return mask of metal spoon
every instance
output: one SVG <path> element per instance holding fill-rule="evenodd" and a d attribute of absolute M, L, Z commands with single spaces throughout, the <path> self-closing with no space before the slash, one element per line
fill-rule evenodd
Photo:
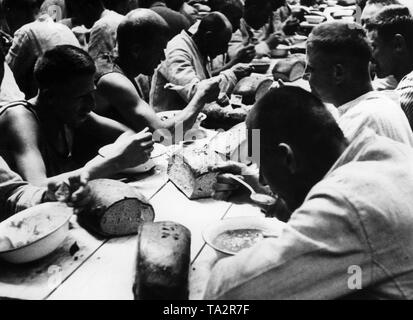
<path fill-rule="evenodd" d="M 231 174 L 230 173 L 229 177 L 235 180 L 247 188 L 251 192 L 250 197 L 251 200 L 259 205 L 268 206 L 274 205 L 276 203 L 276 199 L 268 195 L 260 193 L 257 193 L 250 185 L 240 178 L 235 175 Z"/>

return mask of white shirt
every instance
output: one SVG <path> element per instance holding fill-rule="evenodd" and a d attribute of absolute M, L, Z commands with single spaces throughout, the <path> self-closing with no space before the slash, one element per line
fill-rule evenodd
<path fill-rule="evenodd" d="M 365 298 L 386 299 L 413 299 L 413 197 L 413 150 L 408 146 L 374 134 L 370 130 L 366 130 L 350 144 L 325 177 L 311 189 L 304 202 L 292 215 L 279 238 L 268 238 L 234 256 L 220 260 L 213 269 L 204 298 L 213 300 L 218 299 L 236 300 L 241 299 L 333 299 L 355 294 Z M 358 270 L 358 279 L 362 290 L 354 290 L 352 279 L 354 269 Z"/>
<path fill-rule="evenodd" d="M 370 128 L 379 135 L 384 136 L 403 143 L 413 146 L 413 134 L 406 116 L 400 106 L 399 97 L 394 91 L 372 91 L 363 95 L 358 98 L 343 105 L 338 108 L 339 114 L 338 123 L 346 138 L 351 142 L 366 128 Z"/>

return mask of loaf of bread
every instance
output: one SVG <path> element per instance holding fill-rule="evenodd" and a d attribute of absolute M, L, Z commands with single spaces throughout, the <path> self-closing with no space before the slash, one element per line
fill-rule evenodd
<path fill-rule="evenodd" d="M 135 280 L 133 287 L 134 300 L 184 300 L 188 299 L 188 279 L 190 260 L 190 249 L 191 235 L 189 230 L 185 227 L 177 223 L 165 221 L 167 222 L 144 223 L 139 226 Z"/>
<path fill-rule="evenodd" d="M 180 148 L 174 152 L 168 163 L 168 175 L 170 180 L 190 199 L 194 199 L 211 197 L 213 192 L 213 186 L 216 181 L 217 176 L 217 172 L 210 172 L 209 168 L 222 160 L 214 151 L 209 148 L 208 144 L 197 142 L 186 146 L 185 144 Z"/>
<path fill-rule="evenodd" d="M 258 89 L 261 84 L 265 83 L 269 88 L 272 84 L 272 80 L 266 76 L 257 74 L 253 74 L 240 80 L 237 84 L 233 91 L 233 93 L 237 95 L 241 95 L 243 98 L 242 102 L 247 105 L 251 105 L 255 103 L 256 95 Z"/>
<path fill-rule="evenodd" d="M 286 82 L 291 82 L 299 79 L 303 76 L 305 69 L 306 62 L 304 54 L 298 54 L 300 53 L 291 55 L 287 58 L 277 61 L 274 67 L 272 72 L 275 80 L 279 79 Z"/>
<path fill-rule="evenodd" d="M 144 221 L 154 221 L 154 210 L 147 200 L 132 187 L 124 183 L 118 181 L 107 179 L 92 180 L 89 185 L 91 192 L 91 200 L 88 205 L 78 214 L 79 222 L 86 228 L 103 236 L 122 236 L 137 233 L 139 225 Z"/>

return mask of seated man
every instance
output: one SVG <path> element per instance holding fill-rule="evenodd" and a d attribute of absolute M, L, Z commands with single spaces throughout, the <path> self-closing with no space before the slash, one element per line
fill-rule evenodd
<path fill-rule="evenodd" d="M 76 20 L 78 24 L 83 25 L 87 28 L 90 28 L 90 34 L 88 44 L 88 52 L 95 61 L 100 54 L 110 53 L 114 53 L 117 45 L 117 29 L 124 17 L 124 16 L 114 11 L 106 9 L 102 1 L 103 0 L 66 0 L 72 16 L 71 18 Z"/>
<path fill-rule="evenodd" d="M 231 68 L 240 63 L 248 63 L 252 61 L 256 54 L 254 45 L 247 45 L 239 49 L 234 56 L 230 58 L 228 52 L 218 56 L 211 61 L 211 75 L 214 76 L 219 75 L 223 71 Z M 240 23 L 244 13 L 243 3 L 239 0 L 218 0 L 209 2 L 212 11 L 220 12 L 228 19 L 231 24 L 233 34 L 238 31 L 240 27 Z M 198 29 L 200 21 L 199 21 L 190 27 L 189 32 L 192 34 L 196 33 Z"/>
<path fill-rule="evenodd" d="M 395 4 L 399 4 L 398 0 L 368 0 L 366 3 L 364 8 L 361 14 L 361 24 L 365 27 L 374 16 L 382 9 L 387 6 Z M 376 64 L 372 64 L 372 70 L 375 74 L 375 77 L 372 83 L 375 90 L 394 90 L 397 86 L 399 81 L 391 74 L 384 76 L 380 74 L 380 70 L 375 70 Z"/>
<path fill-rule="evenodd" d="M 338 121 L 340 127 L 349 141 L 353 141 L 366 127 L 373 129 L 376 133 L 413 146 L 413 134 L 406 116 L 402 110 L 396 93 L 383 91 L 373 91 L 369 71 L 369 65 L 371 58 L 371 50 L 364 30 L 360 25 L 353 23 L 327 22 L 314 28 L 307 41 L 307 77 L 313 92 L 317 95 L 326 103 L 331 103 L 337 108 L 340 115 Z"/>
<path fill-rule="evenodd" d="M 260 57 L 270 55 L 271 50 L 278 46 L 278 44 L 284 41 L 282 33 L 275 32 L 273 21 L 273 13 L 276 9 L 275 5 L 280 6 L 281 4 L 276 4 L 269 0 L 246 0 L 244 6 L 244 16 L 241 20 L 239 31 L 235 32 L 229 44 L 228 54 L 230 58 L 233 58 L 241 48 L 250 45 L 254 45 L 257 57 Z"/>
<path fill-rule="evenodd" d="M 48 180 L 48 189 L 30 185 L 22 180 L 20 176 L 13 172 L 0 156 L 0 222 L 4 220 L 18 212 L 43 202 L 56 201 L 55 192 L 57 188 L 63 181 L 62 177 L 54 177 Z M 88 199 L 88 191 L 85 186 L 87 182 L 88 177 L 86 172 L 77 172 L 70 175 L 67 180 L 71 194 L 67 199 L 74 207 L 79 207 L 86 203 Z M 3 62 L 0 65 L 0 85 L 2 82 L 4 73 Z M 4 62 L 4 55 L 0 53 L 0 60 Z"/>
<path fill-rule="evenodd" d="M 97 60 L 98 72 L 96 78 L 98 98 L 97 113 L 120 121 L 136 131 L 148 127 L 153 131 L 161 132 L 157 129 L 166 129 L 166 133 L 173 134 L 177 126 L 185 132 L 192 127 L 199 113 L 205 104 L 214 100 L 219 95 L 218 80 L 209 80 L 201 82 L 189 103 L 176 117 L 162 121 L 155 112 L 152 107 L 143 100 L 134 79 L 140 74 L 151 75 L 164 56 L 163 50 L 167 43 L 168 25 L 160 16 L 150 9 L 136 9 L 128 14 L 119 27 L 118 32 L 119 58 L 108 55 L 104 56 Z"/>
<path fill-rule="evenodd" d="M 175 109 L 182 109 L 194 96 L 197 90 L 200 81 L 211 77 L 211 68 L 208 64 L 209 60 L 213 59 L 219 55 L 227 52 L 229 42 L 232 35 L 232 28 L 230 23 L 226 17 L 221 13 L 217 12 L 213 12 L 203 18 L 196 33 L 192 35 L 186 31 L 183 31 L 169 42 L 165 51 L 165 60 L 158 68 L 155 73 L 152 83 L 150 95 L 150 104 L 158 111 L 163 111 Z M 252 70 L 250 67 L 238 64 L 230 69 L 224 71 L 218 76 L 221 80 L 221 91 L 226 92 L 231 92 L 238 80 L 250 74 Z M 175 91 L 164 87 L 169 83 L 179 86 Z"/>
<path fill-rule="evenodd" d="M 124 136 L 118 140 L 112 151 L 103 157 L 96 156 L 100 147 L 113 142 L 122 134 L 129 131 L 126 127 L 112 120 L 101 117 L 91 112 L 94 107 L 94 96 L 95 86 L 93 81 L 95 73 L 95 66 L 90 56 L 82 50 L 73 46 L 59 46 L 48 51 L 39 59 L 35 67 L 35 78 L 39 85 L 39 95 L 27 102 L 23 101 L 10 104 L 0 109 L 0 130 L 3 134 L 0 139 L 0 154 L 6 161 L 12 169 L 22 176 L 24 180 L 37 185 L 46 185 L 48 177 L 81 169 L 87 172 L 91 179 L 108 176 L 129 167 L 145 163 L 153 147 L 152 135 L 146 132 L 128 137 Z"/>
<path fill-rule="evenodd" d="M 412 84 L 413 74 L 413 18 L 408 9 L 402 6 L 388 6 L 371 19 L 367 26 L 373 49 L 373 59 L 376 66 L 376 71 L 382 76 L 394 75 L 399 84 L 396 90 L 400 95 L 400 100 L 401 106 L 409 121 L 411 128 L 413 128 L 413 88 Z"/>
<path fill-rule="evenodd" d="M 335 299 L 344 297 L 374 299 L 413 299 L 413 293 L 413 214 L 413 202 L 411 196 L 413 192 L 413 151 L 409 146 L 375 134 L 369 129 L 362 132 L 349 144 L 331 115 L 321 101 L 303 89 L 287 86 L 269 91 L 254 107 L 247 120 L 248 129 L 260 130 L 260 171 L 273 192 L 282 195 L 294 212 L 278 238 L 267 238 L 235 255 L 218 261 L 213 268 L 205 295 L 205 299 L 252 299 L 264 300 L 275 299 Z M 355 282 L 355 271 L 358 276 Z"/>
<path fill-rule="evenodd" d="M 5 13 L 8 24 L 12 32 L 15 32 L 12 45 L 5 59 L 13 72 L 16 81 L 20 89 L 25 95 L 27 99 L 34 97 L 37 93 L 38 88 L 33 75 L 34 66 L 38 58 L 46 51 L 56 46 L 65 44 L 79 46 L 79 44 L 76 38 L 69 28 L 53 21 L 51 17 L 46 14 L 42 15 L 36 19 L 39 10 L 40 2 L 36 0 L 3 0 L 3 4 L 6 9 Z"/>

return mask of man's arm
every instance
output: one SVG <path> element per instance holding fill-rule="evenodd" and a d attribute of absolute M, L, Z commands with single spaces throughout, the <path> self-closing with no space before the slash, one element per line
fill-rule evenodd
<path fill-rule="evenodd" d="M 183 88 L 176 91 L 185 102 L 189 103 L 197 91 L 200 81 L 208 78 L 208 74 L 205 74 L 205 79 L 198 73 L 193 63 L 203 63 L 200 61 L 193 61 L 194 59 L 186 51 L 179 48 L 174 48 L 166 53 L 166 59 L 160 69 L 160 71 L 169 82 L 175 85 L 182 86 Z M 238 76 L 243 77 L 237 74 L 245 75 L 245 72 L 241 72 L 237 73 L 236 66 L 232 66 L 234 67 L 223 71 L 215 78 L 219 78 L 221 91 L 227 92 L 231 92 L 235 86 L 238 80 Z M 206 69 L 205 73 L 209 72 Z"/>
<path fill-rule="evenodd" d="M 17 173 L 25 180 L 35 185 L 42 185 L 47 177 L 45 162 L 40 151 L 40 129 L 32 113 L 23 106 L 18 106 L 9 109 L 3 114 L 0 125 L 8 139 L 7 144 L 5 147 L 13 163 Z"/>
<path fill-rule="evenodd" d="M 99 94 L 113 106 L 118 110 L 129 127 L 136 131 L 142 130 L 144 127 L 148 127 L 153 131 L 161 129 L 166 129 L 173 134 L 176 125 L 183 125 L 184 132 L 192 127 L 200 111 L 206 102 L 209 102 L 210 96 L 214 96 L 214 91 L 217 91 L 217 86 L 219 82 L 211 79 L 207 84 L 203 83 L 201 88 L 194 96 L 190 103 L 174 118 L 163 121 L 159 118 L 152 107 L 147 104 L 144 100 L 140 98 L 135 88 L 129 79 L 122 75 L 117 73 L 111 73 L 101 78 L 97 86 Z"/>
<path fill-rule="evenodd" d="M 41 203 L 43 199 L 46 189 L 32 186 L 22 180 L 20 176 L 13 172 L 2 158 L 0 158 L 0 222 L 20 211 Z"/>
<path fill-rule="evenodd" d="M 221 260 L 214 266 L 208 285 L 205 298 L 210 299 L 332 299 L 344 296 L 353 292 L 348 285 L 349 274 L 347 269 L 351 266 L 356 265 L 362 269 L 362 284 L 365 288 L 371 281 L 371 268 L 370 261 L 371 257 L 365 234 L 359 219 L 352 206 L 340 192 L 330 188 L 324 190 L 320 190 L 304 203 L 292 216 L 278 239 L 266 239 L 253 247 L 242 252 L 232 257 Z"/>

